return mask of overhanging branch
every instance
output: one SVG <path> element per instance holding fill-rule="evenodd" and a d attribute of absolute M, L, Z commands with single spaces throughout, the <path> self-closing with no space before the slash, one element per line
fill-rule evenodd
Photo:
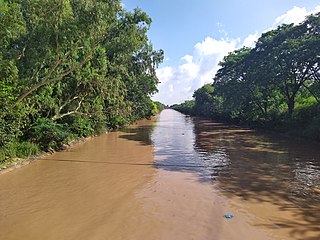
<path fill-rule="evenodd" d="M 35 91 L 41 87 L 50 84 L 51 82 L 58 81 L 59 81 L 64 77 L 77 70 L 78 70 L 89 61 L 92 56 L 92 52 L 94 51 L 95 47 L 95 46 L 91 48 L 89 52 L 84 59 L 80 64 L 64 72 L 59 76 L 54 78 L 50 78 L 62 61 L 60 58 L 51 69 L 47 75 L 42 79 L 42 81 L 34 85 L 28 90 L 24 92 L 20 95 L 16 101 L 16 104 L 20 103 L 22 101 L 28 96 Z"/>

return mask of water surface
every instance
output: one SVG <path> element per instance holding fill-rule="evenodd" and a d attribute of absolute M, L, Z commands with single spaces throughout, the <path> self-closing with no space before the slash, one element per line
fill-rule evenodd
<path fill-rule="evenodd" d="M 155 119 L 148 121 L 142 121 L 132 127 L 100 136 L 75 146 L 66 151 L 53 154 L 22 168 L 0 175 L 0 239 L 33 239 L 98 239 L 189 239 L 202 240 L 271 239 L 293 239 L 316 240 L 320 239 L 320 158 L 320 149 L 318 144 L 287 138 L 220 123 L 215 121 L 189 117 L 172 110 L 165 110 Z M 235 217 L 229 221 L 222 216 L 227 213 L 232 213 Z"/>
<path fill-rule="evenodd" d="M 320 239 L 320 145 L 312 142 L 254 130 L 233 126 L 210 120 L 189 117 L 169 110 L 166 114 L 162 115 L 152 135 L 155 148 L 156 162 L 159 167 L 168 171 L 187 172 L 197 174 L 199 182 L 210 182 L 212 186 L 229 199 L 238 210 L 253 214 L 253 226 L 262 226 L 276 235 L 276 239 L 281 237 L 285 239 L 307 239 L 311 240 Z"/>

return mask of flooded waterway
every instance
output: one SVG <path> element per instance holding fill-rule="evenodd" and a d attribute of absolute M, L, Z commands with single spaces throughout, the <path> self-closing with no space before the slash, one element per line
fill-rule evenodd
<path fill-rule="evenodd" d="M 78 144 L 63 152 L 56 153 L 16 170 L 0 175 L 0 239 L 9 240 L 141 240 L 145 239 L 152 240 L 242 240 L 268 240 L 320 240 L 320 145 L 302 140 L 292 139 L 277 135 L 224 124 L 210 120 L 189 117 L 172 110 L 164 110 L 159 116 L 151 120 L 141 121 L 132 127 L 116 132 L 109 133 Z M 235 217 L 229 219 L 225 218 L 224 214 L 231 214 Z"/>

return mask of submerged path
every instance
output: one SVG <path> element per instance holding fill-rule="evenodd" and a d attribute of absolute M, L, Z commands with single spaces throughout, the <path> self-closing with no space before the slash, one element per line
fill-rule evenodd
<path fill-rule="evenodd" d="M 320 240 L 320 146 L 296 140 L 290 140 L 212 121 L 190 118 L 172 110 L 164 110 L 157 119 L 140 122 L 136 125 L 122 131 L 109 133 L 76 145 L 66 151 L 57 153 L 16 170 L 0 175 L 0 239 L 13 240 L 89 240 L 141 240 L 145 239 L 202 240 L 277 239 L 290 240 L 294 239 L 313 240 Z M 224 214 L 232 214 L 234 218 L 226 219 Z"/>

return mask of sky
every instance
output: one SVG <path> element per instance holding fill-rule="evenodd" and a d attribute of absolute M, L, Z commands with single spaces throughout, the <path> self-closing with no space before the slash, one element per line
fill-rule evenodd
<path fill-rule="evenodd" d="M 152 18 L 152 24 L 148 33 L 149 40 L 152 42 L 154 49 L 163 49 L 165 53 L 164 61 L 157 70 L 157 75 L 160 81 L 158 86 L 159 92 L 152 97 L 152 99 L 170 105 L 192 99 L 193 91 L 210 82 L 219 68 L 218 64 L 228 53 L 244 46 L 253 47 L 256 41 L 262 33 L 272 29 L 284 23 L 300 23 L 308 14 L 320 12 L 320 0 L 266 0 L 262 1 L 252 0 L 131 0 L 123 0 L 123 7 L 130 11 L 138 6 Z"/>

